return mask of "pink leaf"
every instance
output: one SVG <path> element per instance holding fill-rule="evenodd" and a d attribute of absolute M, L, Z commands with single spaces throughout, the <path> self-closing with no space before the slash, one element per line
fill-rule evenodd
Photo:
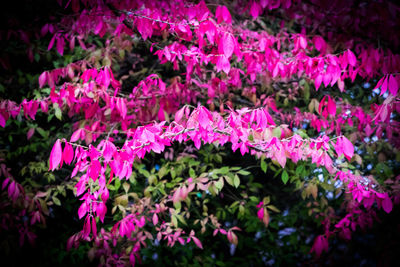
<path fill-rule="evenodd" d="M 201 249 L 203 249 L 203 247 L 201 241 L 197 238 L 193 236 L 192 237 L 192 238 L 195 244 Z"/>
<path fill-rule="evenodd" d="M 72 147 L 69 143 L 66 143 L 64 148 L 63 155 L 63 159 L 65 163 L 69 165 L 72 161 L 74 156 L 74 151 Z"/>
<path fill-rule="evenodd" d="M 310 252 L 314 252 L 318 258 L 322 253 L 324 251 L 328 252 L 328 242 L 325 236 L 319 235 L 314 241 L 314 243 L 312 247 Z"/>
<path fill-rule="evenodd" d="M 201 127 L 205 129 L 206 129 L 208 125 L 209 127 L 210 121 L 211 120 L 209 120 L 207 112 L 203 109 L 205 108 L 200 107 L 199 110 L 198 120 Z"/>
<path fill-rule="evenodd" d="M 6 120 L 7 121 L 1 113 L 0 114 L 0 126 L 4 128 L 6 124 Z"/>
<path fill-rule="evenodd" d="M 30 128 L 27 133 L 27 139 L 29 140 L 33 135 L 35 131 L 35 128 Z"/>
<path fill-rule="evenodd" d="M 107 188 L 105 188 L 105 189 L 101 195 L 101 198 L 103 202 L 106 202 L 108 200 L 109 196 L 109 192 Z"/>
<path fill-rule="evenodd" d="M 184 112 L 184 111 L 186 107 L 184 107 L 182 108 L 175 113 L 175 121 L 179 123 L 181 120 L 183 116 Z"/>
<path fill-rule="evenodd" d="M 257 2 L 255 1 L 254 0 L 250 8 L 250 14 L 255 20 L 258 17 L 261 12 L 261 8 Z"/>
<path fill-rule="evenodd" d="M 72 134 L 70 141 L 71 142 L 76 142 L 82 135 L 83 133 L 84 135 L 84 130 L 85 129 L 81 128 L 77 130 Z"/>
<path fill-rule="evenodd" d="M 174 204 L 178 202 L 179 201 L 181 188 L 178 188 L 174 193 L 172 197 L 173 202 Z"/>
<path fill-rule="evenodd" d="M 325 53 L 326 47 L 326 43 L 324 39 L 320 36 L 314 36 L 313 38 L 313 42 L 316 49 L 317 50 L 322 53 Z"/>
<path fill-rule="evenodd" d="M 392 211 L 393 205 L 393 204 L 389 196 L 386 196 L 382 201 L 382 207 L 386 213 L 390 213 Z"/>
<path fill-rule="evenodd" d="M 257 215 L 260 221 L 263 221 L 264 213 L 263 208 L 260 208 L 257 213 Z"/>
<path fill-rule="evenodd" d="M 224 55 L 228 58 L 231 56 L 234 50 L 235 42 L 234 38 L 231 33 L 226 33 L 222 36 L 224 37 L 221 39 Z"/>
<path fill-rule="evenodd" d="M 49 43 L 48 48 L 49 51 L 53 46 L 56 38 L 56 35 L 54 35 Z"/>
<path fill-rule="evenodd" d="M 389 91 L 392 95 L 396 96 L 398 91 L 398 84 L 395 77 L 392 75 L 390 75 L 389 78 Z"/>
<path fill-rule="evenodd" d="M 374 89 L 380 88 L 382 85 L 385 78 L 385 76 L 381 78 L 376 85 Z"/>
<path fill-rule="evenodd" d="M 12 181 L 9 186 L 8 189 L 8 195 L 11 197 L 13 195 L 16 188 L 16 186 L 15 181 Z"/>
<path fill-rule="evenodd" d="M 299 38 L 299 42 L 300 46 L 302 49 L 306 49 L 307 47 L 307 41 L 305 37 L 304 36 L 300 36 Z"/>
<path fill-rule="evenodd" d="M 221 55 L 223 56 L 219 56 L 217 62 L 216 67 L 217 65 L 217 70 L 218 72 L 222 70 L 227 74 L 229 73 L 231 67 L 230 63 L 228 59 L 225 55 Z"/>
<path fill-rule="evenodd" d="M 157 225 L 158 221 L 158 217 L 156 213 L 154 213 L 152 219 L 153 225 Z"/>
<path fill-rule="evenodd" d="M 330 97 L 328 97 L 328 113 L 332 115 L 334 118 L 336 114 L 336 105 L 334 100 Z"/>
<path fill-rule="evenodd" d="M 213 236 L 214 236 L 218 233 L 218 229 L 215 229 L 213 232 Z"/>
<path fill-rule="evenodd" d="M 80 219 L 85 216 L 85 215 L 87 211 L 87 205 L 85 200 L 81 205 L 79 209 L 78 208 L 78 213 L 79 219 Z"/>
<path fill-rule="evenodd" d="M 232 21 L 230 13 L 226 6 L 218 6 L 216 10 L 216 15 L 215 15 L 217 19 L 217 23 L 219 24 L 223 21 L 224 21 L 229 24 L 231 24 Z"/>
<path fill-rule="evenodd" d="M 354 153 L 354 147 L 352 143 L 345 137 L 343 135 L 342 140 L 343 152 L 347 159 L 349 160 L 353 157 Z"/>
<path fill-rule="evenodd" d="M 383 82 L 381 87 L 381 91 L 380 95 L 382 95 L 387 91 L 388 85 L 388 78 L 386 75 L 385 78 Z"/>
<path fill-rule="evenodd" d="M 108 141 L 105 141 L 104 149 L 103 151 L 103 155 L 105 162 L 109 162 L 111 159 L 114 153 L 115 150 L 116 152 L 116 148 L 115 146 L 112 142 Z"/>
<path fill-rule="evenodd" d="M 64 50 L 65 42 L 64 38 L 61 36 L 62 37 L 57 37 L 57 41 L 56 48 L 59 54 L 62 55 L 63 55 Z"/>
<path fill-rule="evenodd" d="M 47 80 L 48 75 L 47 71 L 43 72 L 39 77 L 39 84 L 40 88 L 42 88 L 46 82 Z"/>
<path fill-rule="evenodd" d="M 55 142 L 50 155 L 50 161 L 49 170 L 53 171 L 54 170 L 56 169 L 61 162 L 62 160 L 62 152 L 61 143 L 59 139 Z"/>
<path fill-rule="evenodd" d="M 347 58 L 350 65 L 354 67 L 355 66 L 356 66 L 357 61 L 356 57 L 352 51 L 351 50 L 347 50 Z"/>
<path fill-rule="evenodd" d="M 319 73 L 315 80 L 315 87 L 318 92 L 318 90 L 322 82 L 322 75 L 320 74 Z"/>
<path fill-rule="evenodd" d="M 94 217 L 91 217 L 92 223 L 92 232 L 94 237 L 98 236 L 97 235 L 97 230 L 96 221 Z"/>
<path fill-rule="evenodd" d="M 4 190 L 4 189 L 8 184 L 10 180 L 10 178 L 7 178 L 3 181 L 2 186 L 2 190 Z"/>
<path fill-rule="evenodd" d="M 145 40 L 150 37 L 152 36 L 153 31 L 153 27 L 151 23 L 148 19 L 142 18 L 138 18 L 136 22 L 136 25 L 139 32 L 142 36 L 143 39 Z"/>

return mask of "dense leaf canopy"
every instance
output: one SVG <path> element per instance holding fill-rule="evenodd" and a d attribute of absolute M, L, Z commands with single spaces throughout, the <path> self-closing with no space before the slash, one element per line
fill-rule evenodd
<path fill-rule="evenodd" d="M 399 244 L 398 205 L 400 201 L 400 137 L 400 62 L 399 45 L 400 7 L 392 1 L 265 0 L 249 1 L 60 0 L 15 2 L 2 9 L 0 66 L 2 73 L 0 80 L 0 178 L 2 183 L 0 232 L 2 253 L 15 264 L 46 265 L 63 264 L 112 266 L 141 265 L 246 266 L 324 264 L 373 265 L 394 263 Z"/>

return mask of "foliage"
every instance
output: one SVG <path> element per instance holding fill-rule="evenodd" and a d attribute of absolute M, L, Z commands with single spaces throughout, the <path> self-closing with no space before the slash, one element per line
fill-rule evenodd
<path fill-rule="evenodd" d="M 243 265 L 358 264 L 348 257 L 352 254 L 372 262 L 390 263 L 399 244 L 395 235 L 382 235 L 384 227 L 399 228 L 394 221 L 400 200 L 399 149 L 399 110 L 400 60 L 397 31 L 400 7 L 391 2 L 277 0 L 273 1 L 123 1 L 61 0 L 49 5 L 38 3 L 17 14 L 4 12 L 0 61 L 4 74 L 0 78 L 1 171 L 1 245 L 3 253 L 17 264 L 45 265 L 60 263 L 115 266 L 142 264 L 163 265 L 224 266 Z M 373 250 L 359 247 L 368 242 L 385 242 Z M 29 257 L 18 258 L 21 252 Z"/>

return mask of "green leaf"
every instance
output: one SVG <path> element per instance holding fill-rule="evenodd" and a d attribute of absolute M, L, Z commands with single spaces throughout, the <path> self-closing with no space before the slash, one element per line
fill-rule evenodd
<path fill-rule="evenodd" d="M 230 176 L 224 176 L 224 177 L 226 181 L 229 185 L 234 186 L 234 180 L 233 182 L 234 179 Z"/>
<path fill-rule="evenodd" d="M 273 136 L 279 138 L 281 138 L 282 130 L 280 127 L 277 127 L 273 129 Z"/>
<path fill-rule="evenodd" d="M 268 172 L 267 171 L 267 164 L 263 158 L 261 161 L 261 168 L 264 173 Z"/>
<path fill-rule="evenodd" d="M 160 179 L 165 176 L 168 172 L 167 168 L 164 166 L 163 166 L 159 169 L 158 174 L 160 178 Z"/>
<path fill-rule="evenodd" d="M 61 202 L 60 201 L 57 197 L 53 196 L 52 199 L 55 205 L 60 206 L 61 206 Z"/>
<path fill-rule="evenodd" d="M 62 112 L 58 104 L 56 103 L 54 104 L 55 114 L 56 118 L 60 120 L 61 122 L 62 118 Z"/>
<path fill-rule="evenodd" d="M 304 97 L 306 101 L 307 103 L 310 97 L 310 87 L 308 83 L 306 82 L 305 81 L 304 88 Z"/>
<path fill-rule="evenodd" d="M 116 190 L 118 190 L 120 188 L 121 182 L 119 179 L 120 178 L 116 178 L 114 183 L 115 189 Z"/>
<path fill-rule="evenodd" d="M 281 178 L 284 184 L 286 184 L 288 182 L 289 178 L 289 176 L 287 172 L 286 171 L 285 169 L 282 173 Z"/>
<path fill-rule="evenodd" d="M 220 170 L 220 173 L 223 174 L 227 174 L 229 171 L 229 167 L 228 166 L 224 166 L 226 167 L 222 167 Z"/>
<path fill-rule="evenodd" d="M 172 215 L 171 217 L 171 221 L 174 226 L 177 227 L 178 225 L 177 219 L 175 215 Z"/>
<path fill-rule="evenodd" d="M 281 211 L 273 205 L 267 205 L 267 208 L 275 212 L 279 213 Z"/>
<path fill-rule="evenodd" d="M 184 218 L 181 214 L 177 215 L 176 216 L 176 217 L 182 224 L 187 225 L 187 224 Z"/>
<path fill-rule="evenodd" d="M 300 176 L 302 173 L 304 169 L 304 165 L 299 165 L 298 167 L 297 165 L 296 172 L 295 170 L 296 175 Z"/>
<path fill-rule="evenodd" d="M 139 173 L 143 175 L 147 178 L 151 175 L 150 174 L 147 170 L 143 168 L 140 168 L 138 169 Z"/>
<path fill-rule="evenodd" d="M 239 179 L 238 175 L 235 175 L 233 181 L 234 185 L 236 188 L 239 187 L 240 183 L 240 179 Z"/>
<path fill-rule="evenodd" d="M 177 212 L 179 212 L 181 210 L 181 206 L 182 206 L 180 201 L 178 201 L 174 203 L 174 207 Z"/>
<path fill-rule="evenodd" d="M 250 174 L 250 172 L 245 170 L 241 170 L 237 172 L 239 173 L 237 174 L 240 174 L 244 176 L 246 176 Z"/>
<path fill-rule="evenodd" d="M 130 186 L 127 182 L 124 182 L 123 187 L 124 190 L 127 194 L 128 190 L 129 192 Z"/>
<path fill-rule="evenodd" d="M 49 134 L 49 132 L 42 129 L 43 128 L 37 127 L 36 130 L 42 137 L 47 138 L 48 138 Z"/>
<path fill-rule="evenodd" d="M 216 182 L 215 183 L 215 187 L 220 191 L 223 187 L 223 183 L 221 179 Z"/>
<path fill-rule="evenodd" d="M 189 170 L 189 176 L 193 178 L 196 177 L 195 171 L 191 168 Z"/>

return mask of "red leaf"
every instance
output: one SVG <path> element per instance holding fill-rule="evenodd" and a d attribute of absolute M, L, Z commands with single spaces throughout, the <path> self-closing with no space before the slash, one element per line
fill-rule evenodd
<path fill-rule="evenodd" d="M 56 169 L 61 162 L 62 160 L 62 152 L 61 143 L 59 139 L 55 142 L 50 155 L 50 161 L 49 170 L 53 171 L 54 170 Z"/>

